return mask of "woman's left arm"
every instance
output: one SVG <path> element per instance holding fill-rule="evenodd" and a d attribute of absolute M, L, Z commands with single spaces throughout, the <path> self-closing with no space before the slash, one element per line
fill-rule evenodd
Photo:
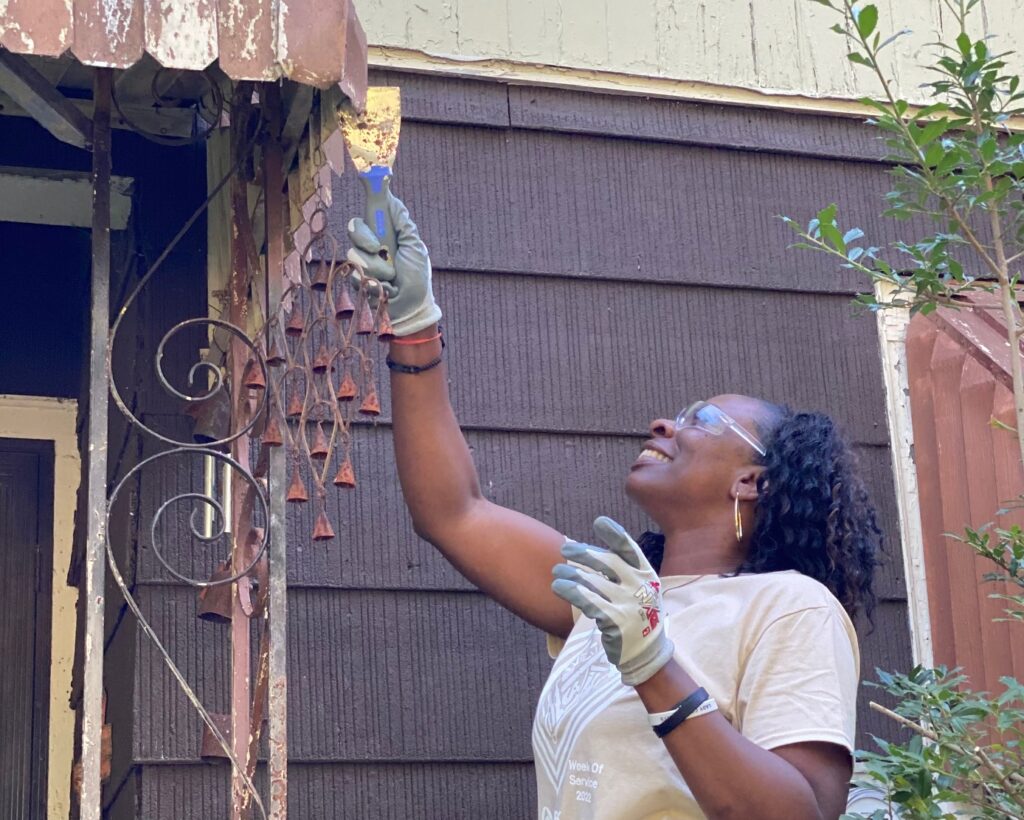
<path fill-rule="evenodd" d="M 844 732 L 813 730 L 820 737 L 835 737 L 837 742 L 804 741 L 805 727 L 785 724 L 785 715 L 794 708 L 805 714 L 815 701 L 817 714 L 836 711 L 829 691 L 823 707 L 821 687 L 831 690 L 831 677 L 818 668 L 808 670 L 798 659 L 808 654 L 808 627 L 800 628 L 801 614 L 776 620 L 766 631 L 774 633 L 746 660 L 744 680 L 739 682 L 743 725 L 750 736 L 772 747 L 769 751 L 737 731 L 719 711 L 690 716 L 664 736 L 666 747 L 705 814 L 712 818 L 757 818 L 761 820 L 835 820 L 844 811 L 852 766 Z M 617 523 L 602 517 L 595 522 L 595 532 L 608 548 L 568 541 L 561 550 L 566 563 L 555 566 L 553 591 L 597 622 L 608 659 L 618 668 L 624 684 L 635 687 L 649 714 L 668 712 L 701 687 L 674 659 L 674 644 L 666 633 L 659 578 L 631 537 Z M 819 666 L 822 658 L 806 659 Z"/>
<path fill-rule="evenodd" d="M 837 744 L 820 742 L 794 743 L 768 751 L 746 739 L 718 711 L 686 720 L 663 739 L 666 747 L 701 807 L 709 818 L 747 818 L 799 820 L 836 820 L 845 810 L 852 767 L 849 751 Z M 667 711 L 700 687 L 674 659 L 636 689 L 649 713 Z"/>

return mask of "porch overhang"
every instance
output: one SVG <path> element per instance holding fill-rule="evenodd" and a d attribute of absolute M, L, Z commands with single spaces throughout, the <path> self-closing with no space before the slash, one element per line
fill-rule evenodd
<path fill-rule="evenodd" d="M 337 85 L 358 107 L 365 96 L 367 55 L 366 37 L 350 0 L 146 0 L 6 0 L 0 22 L 0 46 L 16 54 L 41 57 L 60 57 L 70 52 L 83 65 L 127 70 L 149 53 L 164 69 L 203 71 L 216 63 L 231 80 L 270 81 L 285 79 L 322 89 Z"/>

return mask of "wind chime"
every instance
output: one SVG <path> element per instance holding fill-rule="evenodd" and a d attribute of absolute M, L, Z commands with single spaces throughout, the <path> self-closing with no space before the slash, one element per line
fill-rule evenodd
<path fill-rule="evenodd" d="M 233 760 L 233 817 L 246 818 L 254 801 L 263 810 L 253 785 L 268 690 L 284 682 L 268 682 L 271 650 L 270 630 L 265 619 L 271 582 L 267 551 L 268 536 L 253 515 L 273 509 L 273 504 L 258 504 L 253 491 L 259 486 L 264 497 L 283 492 L 287 504 L 315 504 L 311 541 L 324 543 L 336 537 L 328 512 L 328 493 L 355 489 L 357 481 L 352 456 L 352 438 L 358 420 L 373 420 L 381 414 L 375 352 L 393 337 L 385 294 L 371 291 L 371 283 L 341 256 L 338 243 L 328 230 L 331 175 L 318 146 L 309 151 L 315 179 L 313 196 L 298 208 L 303 221 L 293 233 L 296 247 L 285 266 L 285 285 L 279 294 L 268 289 L 262 299 L 253 274 L 262 268 L 242 188 L 231 208 L 245 259 L 239 267 L 250 270 L 247 280 L 232 279 L 227 306 L 234 310 L 232 326 L 242 323 L 248 308 L 238 302 L 251 299 L 254 312 L 267 317 L 251 344 L 234 337 L 224 345 L 226 372 L 216 375 L 234 391 L 216 390 L 188 408 L 195 421 L 193 436 L 197 443 L 230 448 L 236 466 L 254 455 L 253 485 L 233 491 L 230 465 L 226 463 L 219 493 L 225 504 L 204 504 L 204 540 L 214 540 L 214 511 L 238 528 L 230 553 L 200 587 L 198 617 L 232 626 L 232 688 L 233 716 L 205 713 L 201 756 Z M 251 693 L 245 679 L 235 680 L 248 669 L 248 620 L 261 620 L 255 685 Z M 389 166 L 394 161 L 400 119 L 396 89 L 387 89 L 393 115 L 385 147 L 390 146 Z M 212 500 L 217 493 L 214 459 L 208 455 L 203 495 Z M 285 468 L 274 485 L 271 480 L 273 452 L 283 452 Z M 232 736 L 232 729 L 247 725 L 249 742 L 240 744 Z M 252 709 L 243 725 L 237 722 L 237 708 Z M 237 127 L 236 153 L 241 153 L 241 137 L 251 129 Z M 272 803 L 275 773 L 271 771 Z"/>

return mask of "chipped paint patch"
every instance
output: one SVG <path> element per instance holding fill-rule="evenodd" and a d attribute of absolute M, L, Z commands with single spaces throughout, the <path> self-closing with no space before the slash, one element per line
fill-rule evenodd
<path fill-rule="evenodd" d="M 217 10 L 215 4 L 209 0 L 146 0 L 146 47 L 150 54 L 166 67 L 201 70 L 214 61 L 217 54 Z"/>
<path fill-rule="evenodd" d="M 106 36 L 112 50 L 116 50 L 127 41 L 133 18 L 134 4 L 131 0 L 102 0 L 101 5 L 103 13 L 103 23 Z"/>
<path fill-rule="evenodd" d="M 0 45 L 16 53 L 56 56 L 71 48 L 82 64 L 127 69 L 146 51 L 164 67 L 198 71 L 211 65 L 224 49 L 221 65 L 232 79 L 273 80 L 283 75 L 322 89 L 345 79 L 347 75 L 365 76 L 366 46 L 350 0 L 308 0 L 290 3 L 283 0 L 73 0 L 0 0 Z M 359 43 L 347 43 L 346 26 L 353 22 L 360 33 Z M 75 19 L 81 21 L 80 30 L 75 31 Z"/>

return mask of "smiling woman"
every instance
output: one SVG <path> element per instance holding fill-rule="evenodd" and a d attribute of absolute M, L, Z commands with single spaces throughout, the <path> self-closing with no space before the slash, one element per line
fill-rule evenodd
<path fill-rule="evenodd" d="M 399 242 L 392 259 L 359 219 L 348 224 L 356 275 L 388 281 L 398 296 L 387 303 L 395 335 L 390 352 L 395 449 L 402 489 L 417 533 L 433 544 L 466 577 L 521 618 L 547 632 L 556 662 L 540 698 L 533 733 L 540 818 L 619 820 L 715 817 L 836 818 L 845 807 L 853 748 L 859 653 L 851 617 L 873 606 L 871 582 L 881 535 L 849 449 L 827 415 L 800 413 L 754 398 L 729 394 L 691 404 L 674 419 L 657 419 L 625 481 L 625 491 L 661 528 L 640 538 L 643 550 L 614 520 L 599 518 L 594 531 L 603 546 L 568 540 L 557 529 L 484 499 L 470 453 L 449 402 L 439 310 L 432 295 L 430 257 L 405 206 L 391 196 L 388 208 Z"/>

